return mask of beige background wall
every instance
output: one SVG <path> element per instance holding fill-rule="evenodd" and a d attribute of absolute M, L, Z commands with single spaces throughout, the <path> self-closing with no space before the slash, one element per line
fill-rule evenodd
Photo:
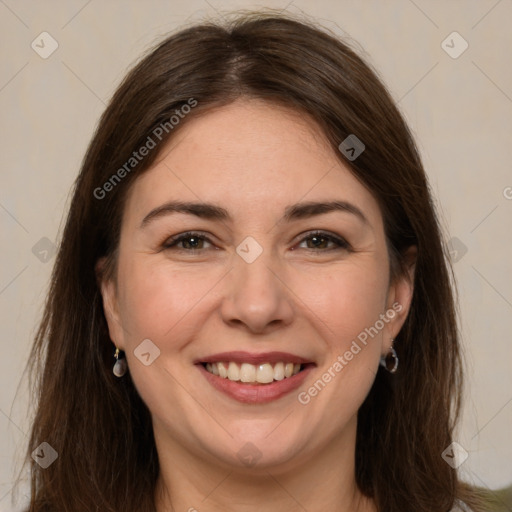
<path fill-rule="evenodd" d="M 512 56 L 512 0 L 445 1 L 441 0 L 287 0 L 269 1 L 263 5 L 313 15 L 338 34 L 354 38 L 387 83 L 417 137 L 434 192 L 440 204 L 447 238 L 458 237 L 456 271 L 461 290 L 461 326 L 469 363 L 466 411 L 458 440 L 470 455 L 460 469 L 469 481 L 494 488 L 512 483 L 512 243 Z M 192 21 L 233 8 L 258 7 L 248 1 L 193 0 L 159 1 L 30 1 L 0 0 L 0 138 L 1 142 L 0 201 L 1 248 L 0 287 L 1 326 L 0 389 L 0 511 L 13 510 L 9 502 L 14 474 L 29 428 L 25 413 L 28 396 L 25 383 L 19 386 L 54 259 L 52 253 L 70 189 L 90 137 L 107 100 L 132 62 L 167 32 Z M 45 30 L 58 42 L 58 49 L 45 60 L 30 46 L 34 39 L 40 54 L 52 48 L 49 36 L 36 37 Z M 455 59 L 465 42 L 451 35 L 446 42 L 450 56 L 441 44 L 455 30 L 470 46 Z"/>

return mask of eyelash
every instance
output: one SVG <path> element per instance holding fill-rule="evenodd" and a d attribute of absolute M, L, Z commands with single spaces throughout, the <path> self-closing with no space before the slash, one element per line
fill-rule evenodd
<path fill-rule="evenodd" d="M 323 231 L 316 230 L 309 233 L 298 242 L 301 243 L 311 238 L 318 237 L 326 239 L 329 242 L 333 242 L 338 246 L 334 248 L 317 250 L 313 248 L 307 248 L 306 250 L 314 252 L 329 252 L 337 250 L 352 250 L 348 242 L 342 238 Z M 208 237 L 198 232 L 194 232 L 186 232 L 166 240 L 162 246 L 163 250 L 172 249 L 182 252 L 192 253 L 203 250 L 205 249 L 191 249 L 177 248 L 177 245 L 184 240 L 191 238 L 197 238 L 212 244 Z"/>

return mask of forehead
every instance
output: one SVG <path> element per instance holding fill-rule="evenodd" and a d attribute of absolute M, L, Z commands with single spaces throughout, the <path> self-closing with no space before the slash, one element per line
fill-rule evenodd
<path fill-rule="evenodd" d="M 282 213 L 283 206 L 301 201 L 350 200 L 362 209 L 373 224 L 380 224 L 380 212 L 376 201 L 370 192 L 358 180 L 335 152 L 314 120 L 299 112 L 259 100 L 238 100 L 230 104 L 188 120 L 161 151 L 156 164 L 135 180 L 128 195 L 126 206 L 127 216 L 141 218 L 151 209 L 171 199 L 220 203 L 236 217 L 243 219 L 270 217 Z"/>

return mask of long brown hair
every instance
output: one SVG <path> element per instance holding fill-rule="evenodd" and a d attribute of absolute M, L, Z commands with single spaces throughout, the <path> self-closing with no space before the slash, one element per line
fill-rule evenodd
<path fill-rule="evenodd" d="M 374 499 L 379 511 L 448 512 L 459 498 L 479 511 L 476 495 L 458 479 L 456 471 L 441 458 L 442 451 L 450 445 L 460 406 L 462 374 L 451 273 L 424 169 L 409 129 L 377 74 L 349 45 L 311 21 L 265 12 L 239 14 L 225 23 L 207 22 L 171 34 L 134 67 L 118 88 L 102 117 L 86 154 L 75 188 L 53 273 L 43 318 L 34 343 L 31 363 L 37 407 L 27 454 L 44 441 L 58 451 L 58 459 L 44 470 L 27 455 L 31 471 L 31 512 L 90 511 L 153 512 L 154 489 L 159 470 L 149 411 L 137 393 L 129 374 L 119 380 L 112 374 L 113 346 L 108 334 L 95 267 L 100 258 L 107 255 L 106 273 L 114 274 L 124 200 L 132 181 L 154 163 L 160 149 L 190 118 L 243 97 L 255 97 L 295 109 L 316 122 L 345 165 L 371 191 L 381 207 L 390 255 L 392 279 L 405 272 L 405 250 L 412 245 L 418 246 L 414 292 L 409 315 L 395 342 L 401 370 L 393 376 L 380 368 L 371 391 L 359 411 L 356 450 L 356 479 L 361 491 Z M 337 148 L 352 133 L 366 145 L 363 153 L 351 162 Z M 147 144 L 150 136 L 159 147 L 127 166 L 135 151 Z M 192 101 L 197 104 L 172 127 L 168 120 Z"/>

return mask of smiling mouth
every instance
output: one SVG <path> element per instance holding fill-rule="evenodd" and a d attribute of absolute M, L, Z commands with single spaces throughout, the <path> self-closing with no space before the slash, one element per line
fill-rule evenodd
<path fill-rule="evenodd" d="M 206 370 L 211 374 L 230 381 L 248 384 L 268 384 L 289 378 L 299 373 L 312 364 L 300 364 L 288 362 L 278 362 L 274 364 L 264 363 L 255 365 L 248 363 L 237 363 L 233 361 L 215 362 L 201 363 Z"/>

